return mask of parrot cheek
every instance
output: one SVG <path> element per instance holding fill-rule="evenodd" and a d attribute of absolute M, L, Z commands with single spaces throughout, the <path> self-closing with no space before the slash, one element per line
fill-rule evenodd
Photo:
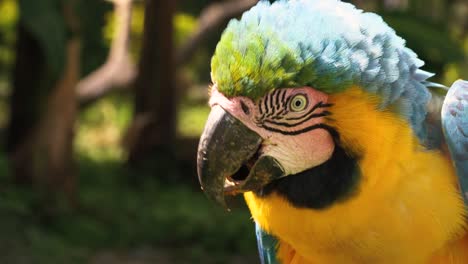
<path fill-rule="evenodd" d="M 262 153 L 270 156 L 276 159 L 281 165 L 287 175 L 296 174 L 303 171 L 317 166 L 325 162 L 331 158 L 335 147 L 335 144 L 333 139 L 329 132 L 323 129 L 313 131 L 294 136 L 282 135 L 272 135 L 262 148 Z"/>

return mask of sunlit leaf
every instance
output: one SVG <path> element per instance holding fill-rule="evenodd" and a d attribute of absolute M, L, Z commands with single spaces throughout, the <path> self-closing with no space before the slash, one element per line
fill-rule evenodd
<path fill-rule="evenodd" d="M 13 24 L 17 19 L 18 14 L 16 1 L 8 0 L 2 0 L 4 1 L 0 1 L 0 27 L 11 27 Z"/>

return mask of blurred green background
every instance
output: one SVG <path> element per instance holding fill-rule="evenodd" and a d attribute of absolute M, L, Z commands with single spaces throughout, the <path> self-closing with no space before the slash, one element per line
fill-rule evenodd
<path fill-rule="evenodd" d="M 230 200 L 232 210 L 228 212 L 208 201 L 200 190 L 196 174 L 196 149 L 209 109 L 206 104 L 210 74 L 210 57 L 227 21 L 255 4 L 257 0 L 195 0 L 175 2 L 171 0 L 0 0 L 0 253 L 0 263 L 258 263 L 253 223 L 241 198 Z M 350 0 L 362 9 L 379 13 L 426 63 L 425 69 L 437 73 L 433 80 L 449 86 L 458 78 L 468 79 L 468 2 L 463 0 Z"/>

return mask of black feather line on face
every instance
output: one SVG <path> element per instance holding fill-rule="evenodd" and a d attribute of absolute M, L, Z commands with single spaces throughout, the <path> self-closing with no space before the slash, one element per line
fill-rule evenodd
<path fill-rule="evenodd" d="M 329 130 L 330 128 L 328 125 L 320 123 L 321 124 L 317 124 L 301 129 L 302 130 L 290 131 L 284 130 L 268 126 L 268 125 L 263 124 L 260 126 L 267 130 L 285 135 L 292 136 L 297 135 L 311 131 L 317 129 L 321 129 L 321 128 Z"/>
<path fill-rule="evenodd" d="M 332 135 L 335 141 L 335 149 L 330 159 L 324 163 L 320 165 L 302 172 L 279 179 L 270 183 L 255 193 L 259 197 L 267 198 L 273 193 L 277 193 L 285 198 L 294 206 L 300 208 L 321 209 L 325 209 L 340 201 L 344 201 L 350 198 L 358 192 L 359 182 L 361 178 L 358 165 L 358 159 L 347 153 L 339 144 L 339 134 L 332 128 L 327 128 Z"/>
<path fill-rule="evenodd" d="M 316 118 L 323 117 L 331 115 L 331 112 L 325 111 L 324 112 L 316 114 L 312 114 L 305 119 L 304 119 L 301 121 L 294 123 L 279 122 L 270 120 L 265 120 L 264 123 L 269 123 L 274 125 L 287 127 L 289 128 L 297 126 L 302 124 L 306 122 L 311 119 Z"/>
<path fill-rule="evenodd" d="M 259 112 L 261 116 L 256 119 L 258 120 L 262 120 L 266 118 L 270 118 L 275 119 L 281 115 L 286 113 L 288 113 L 284 111 L 287 110 L 285 99 L 285 96 L 287 92 L 286 89 L 277 89 L 260 99 L 258 106 Z"/>
<path fill-rule="evenodd" d="M 281 126 L 288 127 L 293 127 L 302 124 L 312 118 L 321 117 L 331 115 L 331 113 L 327 111 L 323 111 L 322 113 L 314 114 L 313 112 L 321 108 L 327 108 L 332 106 L 332 104 L 326 104 L 320 101 L 316 104 L 308 111 L 299 116 L 295 117 L 285 118 L 283 116 L 290 112 L 288 106 L 293 96 L 289 96 L 288 98 L 284 98 L 286 92 L 281 91 L 275 92 L 277 93 L 270 94 L 264 98 L 260 101 L 258 106 L 261 117 L 256 118 L 256 123 L 260 126 L 271 131 L 278 132 L 285 132 L 280 129 L 275 128 L 271 128 L 268 126 L 264 126 L 264 123 L 268 123 Z M 271 121 L 274 120 L 281 120 L 283 119 L 289 121 L 302 120 L 296 123 L 290 123 Z M 267 102 L 272 101 L 272 98 L 275 105 L 273 108 L 268 108 Z M 283 99 L 280 99 L 281 96 Z"/>
<path fill-rule="evenodd" d="M 280 91 L 277 95 L 277 99 L 278 103 L 276 107 L 276 109 L 277 111 L 281 109 L 284 104 L 284 100 L 286 92 L 287 91 L 283 89 L 283 90 Z"/>

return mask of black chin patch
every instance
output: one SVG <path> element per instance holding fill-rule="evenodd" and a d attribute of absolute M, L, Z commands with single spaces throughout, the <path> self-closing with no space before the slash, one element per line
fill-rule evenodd
<path fill-rule="evenodd" d="M 360 177 L 360 173 L 358 168 L 357 159 L 350 156 L 337 144 L 335 144 L 335 149 L 330 159 L 324 163 L 316 167 L 304 171 L 294 175 L 290 175 L 272 182 L 255 192 L 258 197 L 266 197 L 275 192 L 284 197 L 293 205 L 297 207 L 317 209 L 324 209 L 337 202 L 344 200 L 348 198 L 358 191 L 358 184 Z"/>

